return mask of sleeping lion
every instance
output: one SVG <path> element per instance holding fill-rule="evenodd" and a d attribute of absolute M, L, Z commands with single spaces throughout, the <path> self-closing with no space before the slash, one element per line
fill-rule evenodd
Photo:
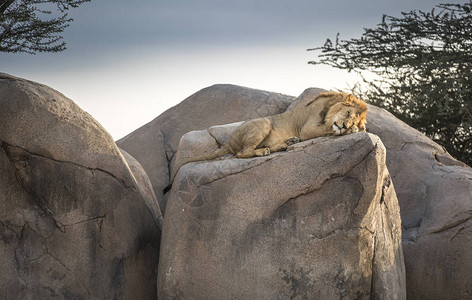
<path fill-rule="evenodd" d="M 326 92 L 318 95 L 306 104 L 280 114 L 249 120 L 238 127 L 232 135 L 229 142 L 219 149 L 209 154 L 187 158 L 178 163 L 173 169 L 170 180 L 171 185 L 181 166 L 190 162 L 214 159 L 229 154 L 233 154 L 239 158 L 248 158 L 268 155 L 273 152 L 285 150 L 290 145 L 318 137 L 342 135 L 365 130 L 367 107 L 365 102 L 351 94 L 335 92 Z"/>

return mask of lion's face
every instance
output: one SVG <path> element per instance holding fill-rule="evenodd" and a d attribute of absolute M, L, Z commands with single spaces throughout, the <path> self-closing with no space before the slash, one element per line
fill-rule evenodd
<path fill-rule="evenodd" d="M 365 104 L 360 106 L 355 104 L 343 102 L 338 102 L 331 107 L 326 116 L 325 123 L 330 126 L 333 131 L 333 135 L 342 135 L 361 131 L 365 131 L 366 115 L 367 109 Z"/>

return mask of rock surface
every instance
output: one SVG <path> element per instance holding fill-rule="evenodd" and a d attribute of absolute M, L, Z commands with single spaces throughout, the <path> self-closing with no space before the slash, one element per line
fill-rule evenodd
<path fill-rule="evenodd" d="M 472 299 L 472 251 L 470 251 L 472 243 L 472 169 L 451 157 L 442 147 L 384 110 L 373 106 L 369 106 L 367 131 L 378 135 L 387 149 L 387 167 L 394 183 L 401 210 L 403 233 L 403 245 L 407 275 L 407 291 L 408 299 Z M 319 89 L 307 89 L 302 100 L 301 96 L 290 106 L 303 105 L 303 101 L 319 93 Z"/>
<path fill-rule="evenodd" d="M 359 133 L 341 137 L 316 139 L 291 146 L 287 152 L 278 152 L 266 157 L 247 159 L 226 158 L 215 161 L 192 163 L 183 166 L 176 177 L 170 194 L 164 222 L 158 280 L 158 299 L 405 299 L 405 274 L 401 242 L 401 227 L 398 203 L 385 164 L 385 150 L 378 137 L 365 133 Z M 215 149 L 217 142 L 227 140 L 234 125 L 207 131 L 191 132 L 183 137 L 178 150 L 186 155 L 205 149 Z"/>
<path fill-rule="evenodd" d="M 152 214 L 154 219 L 159 227 L 160 230 L 162 230 L 163 219 L 161 211 L 159 207 L 158 202 L 151 184 L 150 180 L 141 164 L 127 152 L 121 149 L 119 149 L 128 164 L 139 189 L 147 206 L 150 210 Z"/>
<path fill-rule="evenodd" d="M 149 123 L 123 138 L 117 141 L 117 145 L 138 160 L 146 171 L 151 181 L 161 209 L 164 214 L 166 199 L 162 192 L 169 183 L 169 168 L 181 136 L 189 131 L 206 129 L 211 126 L 230 123 L 284 112 L 294 97 L 236 86 L 219 84 L 206 88 L 194 94 L 176 106 L 168 110 Z"/>
<path fill-rule="evenodd" d="M 63 95 L 46 86 L 10 76 L 5 74 L 0 75 L 0 299 L 156 299 L 156 267 L 158 256 L 160 232 L 157 223 L 148 207 L 139 186 L 111 137 L 97 122 Z"/>

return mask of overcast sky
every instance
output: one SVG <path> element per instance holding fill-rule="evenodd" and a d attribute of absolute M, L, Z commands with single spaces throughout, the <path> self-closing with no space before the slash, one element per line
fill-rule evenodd
<path fill-rule="evenodd" d="M 361 36 L 364 28 L 371 28 L 380 22 L 383 14 L 400 16 L 400 12 L 418 9 L 429 11 L 435 5 L 441 3 L 464 3 L 464 1 L 410 0 L 289 0 L 137 0 L 133 1 L 117 0 L 93 0 L 70 12 L 75 20 L 63 34 L 68 48 L 65 52 L 53 54 L 0 54 L 0 71 L 49 85 L 69 97 L 101 123 L 115 139 L 119 139 L 153 119 L 166 110 L 202 88 L 218 83 L 228 83 L 297 96 L 306 88 L 344 89 L 354 84 L 358 79 L 352 74 L 322 66 L 307 65 L 307 61 L 316 59 L 316 54 L 305 49 L 322 45 L 326 38 L 335 38 L 338 31 L 344 39 Z"/>

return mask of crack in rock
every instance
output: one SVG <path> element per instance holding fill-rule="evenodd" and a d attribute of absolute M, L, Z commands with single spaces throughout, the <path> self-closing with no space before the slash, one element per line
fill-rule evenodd
<path fill-rule="evenodd" d="M 472 211 L 467 211 L 460 214 L 465 214 L 469 216 L 467 216 L 454 221 L 448 223 L 435 230 L 430 231 L 425 234 L 434 234 L 439 233 L 452 229 L 461 225 L 472 219 Z"/>
<path fill-rule="evenodd" d="M 223 145 L 223 143 L 219 141 L 217 137 L 211 132 L 210 127 L 209 129 L 208 127 L 207 132 L 210 136 L 211 137 L 214 139 L 216 144 L 218 148 L 221 148 Z"/>
<path fill-rule="evenodd" d="M 64 161 L 55 159 L 31 152 L 19 146 L 11 145 L 4 141 L 1 141 L 2 148 L 4 149 L 7 156 L 12 163 L 18 163 L 19 161 L 23 161 L 23 159 L 15 160 L 9 148 L 15 148 L 20 150 L 26 153 L 31 156 L 38 157 L 43 159 L 50 160 L 55 162 L 60 163 L 70 164 L 77 167 L 86 169 L 92 171 L 97 171 L 102 172 L 110 176 L 120 183 L 125 189 L 131 192 L 135 192 L 136 189 L 134 185 L 127 185 L 125 181 L 112 173 L 103 169 L 99 168 L 93 168 L 82 165 L 74 162 L 68 161 Z"/>
<path fill-rule="evenodd" d="M 72 223 L 67 224 L 63 224 L 64 227 L 69 226 L 78 225 L 86 222 L 95 221 L 99 224 L 101 230 L 101 227 L 105 218 L 107 217 L 107 214 L 102 215 L 104 216 L 99 216 L 86 219 L 82 220 Z"/>
<path fill-rule="evenodd" d="M 88 288 L 88 287 L 78 276 L 73 273 L 71 269 L 67 267 L 67 265 L 49 251 L 49 250 L 46 245 L 46 251 L 45 255 L 48 255 L 62 266 L 78 283 L 83 287 L 86 292 L 88 297 L 92 296 L 91 295 L 91 293 Z"/>

